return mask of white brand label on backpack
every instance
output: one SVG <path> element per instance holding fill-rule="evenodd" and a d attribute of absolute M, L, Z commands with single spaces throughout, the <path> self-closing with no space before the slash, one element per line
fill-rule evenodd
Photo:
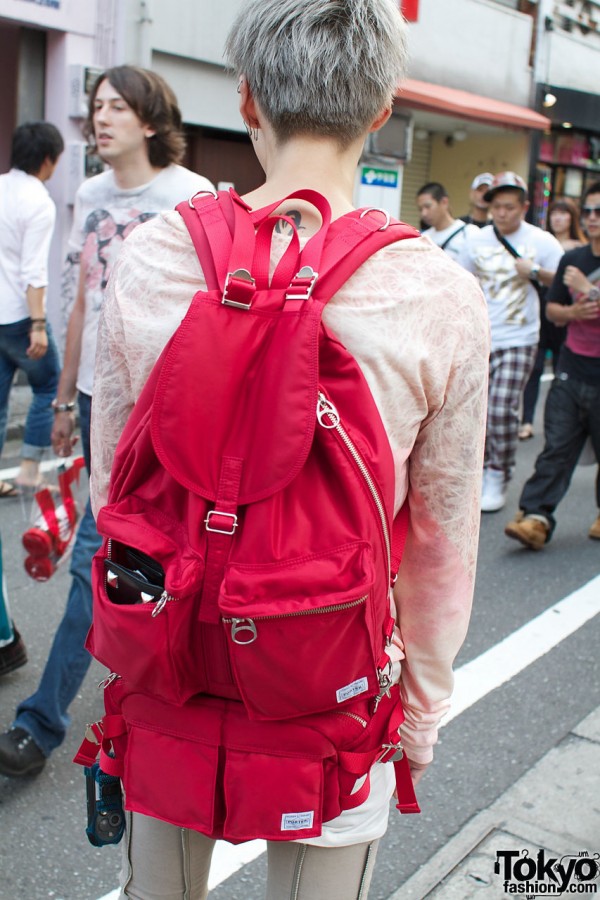
<path fill-rule="evenodd" d="M 337 702 L 339 703 L 356 696 L 368 690 L 368 680 L 366 676 L 362 678 L 358 679 L 350 684 L 341 688 L 336 691 Z"/>
<path fill-rule="evenodd" d="M 314 811 L 309 811 L 305 812 L 282 814 L 282 819 L 281 830 L 283 831 L 300 830 L 312 828 L 314 820 Z"/>

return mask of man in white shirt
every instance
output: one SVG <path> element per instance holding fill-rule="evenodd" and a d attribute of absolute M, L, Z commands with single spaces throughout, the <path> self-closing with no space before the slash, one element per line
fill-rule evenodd
<path fill-rule="evenodd" d="M 46 122 L 34 122 L 21 125 L 15 130 L 12 141 L 10 171 L 0 177 L 0 453 L 5 439 L 9 396 L 16 370 L 20 369 L 25 372 L 33 394 L 26 421 L 20 469 L 15 482 L 22 487 L 36 487 L 39 480 L 39 463 L 49 446 L 53 419 L 51 403 L 55 396 L 60 368 L 59 356 L 45 312 L 49 249 L 56 217 L 55 206 L 44 184 L 52 175 L 65 145 L 56 126 Z M 0 480 L 0 497 L 15 496 L 19 491 L 17 487 Z"/>
<path fill-rule="evenodd" d="M 561 245 L 551 234 L 523 221 L 528 208 L 527 187 L 523 179 L 514 172 L 503 172 L 496 175 L 484 198 L 490 205 L 492 224 L 470 232 L 457 261 L 478 277 L 487 302 L 492 338 L 489 374 L 488 413 L 481 507 L 483 512 L 496 512 L 504 507 L 506 499 L 506 486 L 512 475 L 518 439 L 519 409 L 523 391 L 535 359 L 539 334 L 540 305 L 535 283 L 550 285 L 563 253 Z"/>
<path fill-rule="evenodd" d="M 201 191 L 215 191 L 210 181 L 178 165 L 185 148 L 180 111 L 174 93 L 161 77 L 150 71 L 131 66 L 117 66 L 100 75 L 91 92 L 86 131 L 110 169 L 83 183 L 76 196 L 74 222 L 70 239 L 65 284 L 77 285 L 68 325 L 63 368 L 57 392 L 52 443 L 57 455 L 70 456 L 73 444 L 75 398 L 77 394 L 83 451 L 88 471 L 90 467 L 89 438 L 97 329 L 101 305 L 112 266 L 127 235 L 145 220 Z M 92 618 L 91 560 L 100 544 L 89 500 L 76 537 L 70 567 L 73 578 L 65 613 L 58 628 L 37 692 L 19 705 L 12 728 L 0 737 L 0 772 L 9 776 L 33 775 L 41 772 L 50 753 L 63 741 L 69 721 L 67 711 L 82 682 L 92 658 L 83 646 Z"/>
<path fill-rule="evenodd" d="M 456 260 L 462 248 L 469 233 L 474 227 L 451 215 L 449 207 L 449 197 L 443 185 L 437 182 L 431 182 L 424 185 L 417 194 L 417 203 L 422 221 L 429 226 L 423 233 L 448 254 L 451 258 Z"/>
<path fill-rule="evenodd" d="M 55 126 L 46 122 L 21 124 L 13 134 L 9 172 L 0 176 L 0 454 L 3 447 L 6 433 L 9 397 L 16 369 L 24 371 L 32 390 L 32 400 L 27 415 L 17 485 L 35 488 L 39 478 L 39 463 L 50 443 L 53 415 L 51 404 L 56 394 L 60 367 L 59 356 L 45 312 L 49 248 L 56 217 L 55 206 L 46 189 L 45 182 L 51 177 L 64 147 L 62 136 Z M 0 676 L 8 674 L 28 662 L 25 645 L 11 618 L 5 591 L 0 584 Z M 0 498 L 17 496 L 21 488 L 0 479 Z"/>

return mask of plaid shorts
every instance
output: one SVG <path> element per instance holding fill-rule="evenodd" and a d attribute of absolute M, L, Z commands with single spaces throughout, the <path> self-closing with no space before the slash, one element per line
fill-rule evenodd
<path fill-rule="evenodd" d="M 523 391 L 534 364 L 538 345 L 501 349 L 492 351 L 490 356 L 487 425 L 485 451 L 485 466 L 503 471 L 508 481 L 514 466 L 518 436 L 520 407 Z"/>

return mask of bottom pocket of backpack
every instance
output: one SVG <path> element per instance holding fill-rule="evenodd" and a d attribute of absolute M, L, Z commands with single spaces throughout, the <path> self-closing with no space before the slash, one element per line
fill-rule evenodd
<path fill-rule="evenodd" d="M 324 761 L 320 759 L 293 758 L 243 750 L 228 749 L 225 756 L 224 779 L 224 793 L 226 816 L 223 826 L 223 838 L 235 842 L 250 840 L 259 835 L 266 840 L 299 840 L 319 836 L 322 829 L 324 778 Z"/>
<path fill-rule="evenodd" d="M 126 808 L 147 815 L 210 835 L 214 827 L 216 795 L 215 786 L 218 769 L 218 747 L 192 741 L 167 733 L 161 733 L 134 725 L 129 729 L 123 781 L 126 795 Z"/>

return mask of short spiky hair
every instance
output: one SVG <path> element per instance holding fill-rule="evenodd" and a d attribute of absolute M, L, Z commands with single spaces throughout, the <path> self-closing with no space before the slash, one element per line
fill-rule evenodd
<path fill-rule="evenodd" d="M 343 147 L 365 132 L 379 113 L 391 104 L 396 89 L 405 72 L 407 55 L 405 27 L 397 5 L 391 0 L 246 0 L 228 36 L 224 53 L 233 69 L 244 75 L 255 98 L 273 128 L 278 141 L 284 141 L 297 134 L 310 134 L 334 137 Z"/>

